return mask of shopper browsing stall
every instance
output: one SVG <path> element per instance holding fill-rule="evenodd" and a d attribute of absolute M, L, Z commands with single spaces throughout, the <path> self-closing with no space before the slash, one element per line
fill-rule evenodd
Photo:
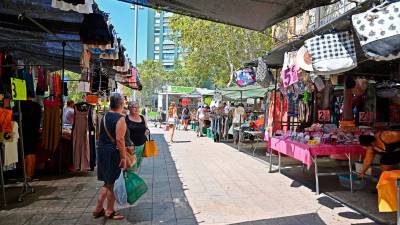
<path fill-rule="evenodd" d="M 383 131 L 375 134 L 374 136 L 370 135 L 361 135 L 359 138 L 360 144 L 365 147 L 367 151 L 365 156 L 362 170 L 360 174 L 362 178 L 373 161 L 376 154 L 381 155 L 380 164 L 382 171 L 385 171 L 394 169 L 394 166 L 400 163 L 400 131 Z"/>

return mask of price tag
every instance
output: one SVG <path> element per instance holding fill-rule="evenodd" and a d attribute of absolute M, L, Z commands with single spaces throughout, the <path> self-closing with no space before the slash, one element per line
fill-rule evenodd
<path fill-rule="evenodd" d="M 359 112 L 359 122 L 362 123 L 371 123 L 373 119 L 373 112 Z"/>
<path fill-rule="evenodd" d="M 26 81 L 21 79 L 11 78 L 12 100 L 27 100 L 27 96 Z"/>
<path fill-rule="evenodd" d="M 318 110 L 318 121 L 325 122 L 330 122 L 330 111 L 328 110 Z"/>

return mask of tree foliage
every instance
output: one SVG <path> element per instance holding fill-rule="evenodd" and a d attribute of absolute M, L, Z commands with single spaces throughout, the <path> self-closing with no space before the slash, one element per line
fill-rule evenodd
<path fill-rule="evenodd" d="M 226 86 L 234 70 L 238 68 L 244 63 L 263 55 L 270 49 L 271 44 L 270 31 L 262 33 L 232 26 L 181 15 L 174 15 L 170 20 L 171 34 L 176 43 L 186 52 L 182 65 L 181 72 L 183 76 L 187 77 L 197 86 L 210 79 L 216 86 Z"/>
<path fill-rule="evenodd" d="M 162 65 L 159 61 L 147 60 L 142 63 L 138 65 L 138 69 L 140 77 L 141 84 L 143 85 L 143 89 L 138 96 L 141 98 L 142 105 L 146 105 L 151 103 L 151 98 L 157 90 L 161 90 L 163 85 L 166 85 L 167 81 L 167 73 Z"/>

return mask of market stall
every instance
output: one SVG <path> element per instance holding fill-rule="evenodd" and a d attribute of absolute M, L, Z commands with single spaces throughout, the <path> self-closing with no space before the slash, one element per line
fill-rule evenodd
<path fill-rule="evenodd" d="M 99 100 L 106 101 L 108 94 L 116 90 L 116 80 L 132 88 L 138 88 L 138 76 L 125 55 L 123 47 L 105 13 L 101 11 L 93 1 L 84 2 L 84 8 L 65 4 L 59 5 L 44 1 L 33 1 L 31 2 L 7 3 L 0 8 L 0 17 L 8 21 L 0 25 L 0 48 L 0 102 L 1 120 L 0 129 L 1 137 L 0 154 L 0 173 L 3 205 L 7 205 L 6 196 L 6 186 L 14 185 L 8 180 L 21 180 L 18 174 L 22 174 L 22 192 L 17 201 L 22 201 L 25 195 L 34 191 L 30 184 L 34 178 L 36 169 L 63 172 L 69 170 L 76 172 L 86 172 L 94 169 L 96 160 L 95 141 L 99 118 L 97 112 Z M 64 109 L 64 103 L 68 96 L 68 87 L 70 82 L 77 82 L 78 89 L 86 96 L 81 101 Z M 65 73 L 66 69 L 81 74 L 81 78 L 77 80 L 67 79 Z"/>
<path fill-rule="evenodd" d="M 386 30 L 390 30 L 382 20 L 379 34 L 369 36 L 364 27 L 371 33 L 372 26 L 365 21 L 366 16 L 376 10 L 378 14 L 384 9 L 388 10 L 389 15 L 398 3 L 383 2 L 380 7 L 373 8 L 370 1 L 366 1 L 330 23 L 317 29 L 290 43 L 277 48 L 261 59 L 269 66 L 277 69 L 276 78 L 280 82 L 270 96 L 269 112 L 267 117 L 266 136 L 267 146 L 273 152 L 291 157 L 300 161 L 308 166 L 315 164 L 316 193 L 319 193 L 318 182 L 318 166 L 317 159 L 319 155 L 326 155 L 335 160 L 347 160 L 349 164 L 349 178 L 351 183 L 353 176 L 351 177 L 354 160 L 362 160 L 366 150 L 359 144 L 359 136 L 363 135 L 376 134 L 384 130 L 393 130 L 399 124 L 398 115 L 400 94 L 399 89 L 400 73 L 398 55 L 398 46 L 391 45 L 385 52 L 370 49 L 379 41 L 385 43 L 391 34 L 398 39 L 395 33 L 387 34 Z M 399 28 L 391 26 L 392 32 Z"/>

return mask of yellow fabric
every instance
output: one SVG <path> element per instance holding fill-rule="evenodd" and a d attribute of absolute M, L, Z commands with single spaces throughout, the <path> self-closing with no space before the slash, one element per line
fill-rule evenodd
<path fill-rule="evenodd" d="M 143 153 L 143 157 L 150 157 L 157 156 L 158 154 L 158 150 L 157 143 L 153 140 L 148 140 L 150 141 L 146 141 L 145 146 L 145 148 Z"/>
<path fill-rule="evenodd" d="M 393 212 L 397 211 L 397 189 L 396 185 L 397 179 L 400 179 L 400 170 L 393 170 L 391 171 L 386 171 L 381 174 L 379 181 L 377 185 L 378 195 L 378 202 L 379 212 Z"/>

